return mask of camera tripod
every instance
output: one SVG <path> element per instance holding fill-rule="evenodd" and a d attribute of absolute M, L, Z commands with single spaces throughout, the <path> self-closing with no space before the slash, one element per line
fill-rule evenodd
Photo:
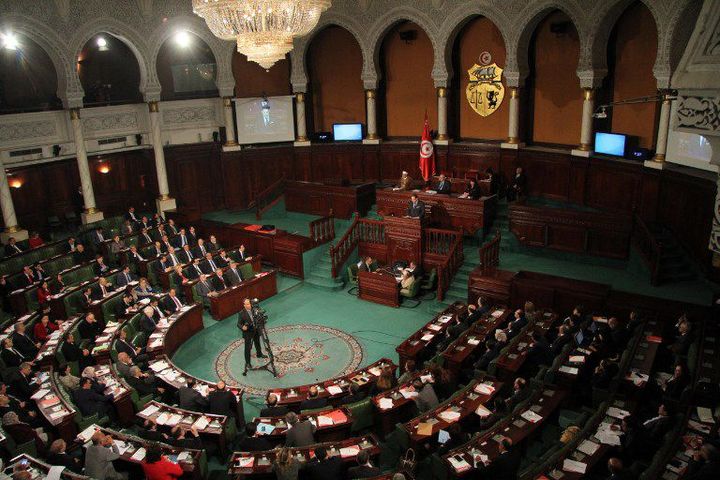
<path fill-rule="evenodd" d="M 260 338 L 263 346 L 264 346 L 268 360 L 268 362 L 253 369 L 258 370 L 266 370 L 271 373 L 272 373 L 274 377 L 277 377 L 277 371 L 275 366 L 274 355 L 265 326 L 265 319 L 261 319 L 258 323 L 257 327 Z"/>

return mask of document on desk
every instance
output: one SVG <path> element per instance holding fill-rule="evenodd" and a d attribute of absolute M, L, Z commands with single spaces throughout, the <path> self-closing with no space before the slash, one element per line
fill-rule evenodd
<path fill-rule="evenodd" d="M 428 436 L 432 435 L 433 431 L 433 425 L 429 423 L 423 422 L 419 424 L 418 424 L 416 432 L 419 435 Z"/>
<path fill-rule="evenodd" d="M 202 431 L 203 430 L 209 425 L 209 421 L 205 416 L 201 416 L 201 417 L 197 419 L 193 425 L 198 431 Z"/>
<path fill-rule="evenodd" d="M 60 480 L 61 476 L 62 473 L 65 468 L 64 466 L 51 466 L 46 476 L 46 480 Z"/>
<path fill-rule="evenodd" d="M 697 412 L 699 419 L 702 423 L 707 423 L 711 424 L 714 423 L 714 420 L 711 409 L 704 407 L 697 407 Z"/>
<path fill-rule="evenodd" d="M 588 440 L 584 440 L 578 445 L 577 450 L 589 456 L 593 455 L 600 447 L 600 445 L 594 442 Z"/>
<path fill-rule="evenodd" d="M 475 411 L 476 414 L 482 418 L 486 418 L 491 415 L 491 411 L 486 408 L 483 404 L 479 405 Z"/>
<path fill-rule="evenodd" d="M 477 385 L 476 385 L 474 389 L 475 392 L 480 394 L 487 395 L 491 395 L 495 390 L 494 386 L 492 384 L 486 383 L 481 383 Z"/>
<path fill-rule="evenodd" d="M 544 418 L 531 410 L 527 410 L 521 414 L 521 418 L 522 417 L 526 420 L 532 423 L 536 423 L 542 420 Z"/>
<path fill-rule="evenodd" d="M 160 407 L 156 405 L 150 405 L 147 407 L 139 413 L 140 416 L 144 416 L 148 417 L 152 415 L 160 410 Z"/>
<path fill-rule="evenodd" d="M 142 461 L 145 457 L 146 453 L 145 447 L 141 447 L 132 455 L 131 459 L 138 462 Z"/>
<path fill-rule="evenodd" d="M 410 399 L 414 398 L 418 396 L 418 392 L 413 390 L 405 389 L 400 389 L 399 391 L 402 396 L 406 399 Z"/>
<path fill-rule="evenodd" d="M 253 467 L 255 458 L 252 456 L 248 457 L 240 457 L 238 460 L 238 467 L 241 468 L 251 468 Z"/>
<path fill-rule="evenodd" d="M 342 388 L 336 385 L 332 385 L 326 388 L 329 394 L 333 395 L 337 395 L 342 393 L 343 392 Z"/>
<path fill-rule="evenodd" d="M 616 407 L 609 407 L 607 411 L 607 415 L 613 418 L 622 419 L 630 415 L 630 412 L 624 410 Z"/>
<path fill-rule="evenodd" d="M 393 402 L 391 398 L 381 398 L 379 401 L 379 408 L 383 410 L 385 410 L 393 408 Z"/>
<path fill-rule="evenodd" d="M 442 412 L 438 415 L 438 416 L 448 423 L 452 423 L 456 422 L 460 419 L 461 415 L 460 413 L 452 410 L 446 410 Z"/>
<path fill-rule="evenodd" d="M 564 365 L 559 368 L 559 371 L 571 375 L 577 375 L 579 371 L 578 368 L 566 366 Z"/>
<path fill-rule="evenodd" d="M 587 466 L 585 463 L 579 462 L 569 459 L 565 459 L 563 463 L 563 470 L 569 472 L 584 474 L 586 470 Z"/>
<path fill-rule="evenodd" d="M 620 436 L 611 432 L 607 430 L 598 430 L 595 435 L 595 438 L 601 443 L 606 445 L 617 446 L 621 445 Z"/>
<path fill-rule="evenodd" d="M 448 458 L 449 461 L 454 470 L 459 473 L 465 471 L 470 470 L 471 466 L 463 457 L 457 456 L 453 456 Z"/>

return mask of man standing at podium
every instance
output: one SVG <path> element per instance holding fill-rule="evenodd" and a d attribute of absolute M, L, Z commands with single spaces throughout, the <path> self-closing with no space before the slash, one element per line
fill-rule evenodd
<path fill-rule="evenodd" d="M 248 368 L 252 368 L 251 359 L 251 351 L 252 345 L 254 342 L 256 353 L 258 358 L 265 358 L 262 352 L 259 339 L 259 333 L 254 315 L 252 311 L 252 305 L 249 299 L 245 298 L 243 304 L 244 308 L 239 312 L 237 327 L 241 330 L 245 343 L 244 347 L 245 367 L 243 372 L 243 376 L 247 375 Z"/>
<path fill-rule="evenodd" d="M 407 216 L 414 218 L 419 218 L 421 221 L 424 217 L 425 211 L 425 204 L 419 200 L 417 194 L 412 194 L 410 203 L 407 212 Z"/>

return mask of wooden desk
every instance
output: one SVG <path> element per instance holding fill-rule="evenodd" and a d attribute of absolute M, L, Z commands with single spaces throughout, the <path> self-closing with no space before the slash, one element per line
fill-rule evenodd
<path fill-rule="evenodd" d="M 96 380 L 106 385 L 104 394 L 113 396 L 113 404 L 117 412 L 119 422 L 123 425 L 129 425 L 133 423 L 134 411 L 134 407 L 131 396 L 131 388 L 109 364 L 95 367 Z"/>
<path fill-rule="evenodd" d="M 412 385 L 415 380 L 423 376 L 432 376 L 429 370 L 423 370 L 414 374 L 408 382 L 376 395 L 372 399 L 375 409 L 377 413 L 376 417 L 379 424 L 380 433 L 383 437 L 394 430 L 398 423 L 403 423 L 411 419 L 417 411 L 412 395 L 415 391 Z M 384 399 L 392 400 L 392 406 L 383 408 L 380 401 Z M 383 404 L 388 401 L 384 400 Z"/>
<path fill-rule="evenodd" d="M 194 425 L 200 435 L 209 439 L 219 447 L 222 455 L 226 455 L 226 432 L 228 417 L 223 415 L 205 414 L 200 412 L 183 409 L 153 400 L 145 405 L 145 408 L 135 415 L 140 419 L 145 420 L 149 420 L 158 425 L 158 428 L 168 433 L 175 425 L 179 425 L 184 428 L 189 429 Z M 169 418 L 170 422 L 163 420 L 171 416 L 182 417 L 176 422 Z M 203 428 L 200 428 L 201 422 L 206 424 Z M 157 421 L 162 416 L 162 422 Z"/>
<path fill-rule="evenodd" d="M 426 219 L 434 226 L 453 229 L 462 229 L 465 234 L 474 235 L 477 230 L 481 230 L 486 234 L 489 230 L 495 217 L 497 202 L 497 195 L 482 197 L 478 200 L 466 199 L 451 195 L 439 194 L 432 194 L 421 191 L 416 191 L 419 199 L 425 203 L 426 209 Z M 412 191 L 395 191 L 391 189 L 383 189 L 376 192 L 378 212 L 384 216 L 402 216 L 406 215 Z"/>
<path fill-rule="evenodd" d="M 512 312 L 510 308 L 494 308 L 491 312 L 480 319 L 469 329 L 454 341 L 448 347 L 443 353 L 447 368 L 452 371 L 457 372 L 461 370 L 468 359 L 484 342 L 488 335 L 492 335 L 496 329 L 504 325 Z"/>
<path fill-rule="evenodd" d="M 214 319 L 219 321 L 232 315 L 239 312 L 243 307 L 243 302 L 245 298 L 257 298 L 261 300 L 267 299 L 277 293 L 277 285 L 276 270 L 270 270 L 270 271 L 258 273 L 251 279 L 242 281 L 239 285 L 230 287 L 211 296 L 208 296 L 210 303 L 210 311 Z"/>
<path fill-rule="evenodd" d="M 458 422 L 462 423 L 466 420 L 480 418 L 474 413 L 480 405 L 489 404 L 504 385 L 500 382 L 491 379 L 480 382 L 474 380 L 464 389 L 449 400 L 444 402 L 434 409 L 419 416 L 404 424 L 403 428 L 407 431 L 412 445 L 417 449 L 427 442 L 436 443 L 438 432 L 447 428 L 453 423 Z M 430 420 L 438 420 L 432 424 L 432 433 L 428 435 L 418 434 L 418 426 Z M 459 418 L 456 420 L 448 419 L 444 416 L 449 413 L 459 414 Z"/>
<path fill-rule="evenodd" d="M 66 290 L 59 294 L 49 297 L 50 301 L 51 316 L 55 319 L 63 319 L 68 318 L 68 315 L 65 302 L 66 298 L 71 294 L 85 289 L 91 287 L 94 289 L 100 277 L 96 277 L 92 279 L 66 289 Z M 108 278 L 116 274 L 120 270 L 114 269 L 103 276 Z M 100 310 L 100 316 L 95 315 L 99 320 L 103 318 L 101 308 Z"/>
<path fill-rule="evenodd" d="M 498 441 L 501 437 L 509 437 L 512 441 L 515 449 L 526 438 L 539 428 L 544 422 L 560 405 L 567 393 L 565 390 L 553 389 L 548 387 L 543 390 L 535 392 L 527 409 L 523 409 L 506 420 L 498 423 L 489 431 L 483 435 L 475 438 L 464 445 L 450 452 L 442 457 L 448 469 L 451 476 L 460 477 L 471 475 L 477 475 L 473 453 L 487 455 L 491 462 L 499 456 Z M 534 423 L 526 420 L 520 416 L 527 410 L 532 410 L 543 418 L 539 421 Z M 451 462 L 451 458 L 465 461 L 470 466 L 466 471 L 457 471 Z"/>
<path fill-rule="evenodd" d="M 71 443 L 77 433 L 77 427 L 74 421 L 76 411 L 63 397 L 60 391 L 60 387 L 55 383 L 52 371 L 46 371 L 40 373 L 42 379 L 39 383 L 38 389 L 33 399 L 35 402 L 38 410 L 45 419 L 57 432 L 59 437 Z"/>
<path fill-rule="evenodd" d="M 318 396 L 321 398 L 326 398 L 330 404 L 337 405 L 341 399 L 348 394 L 350 384 L 354 383 L 358 385 L 361 391 L 367 391 L 373 386 L 379 377 L 383 367 L 387 366 L 391 368 L 394 373 L 397 368 L 392 361 L 386 358 L 383 358 L 366 367 L 352 372 L 347 375 L 322 382 L 286 388 L 270 389 L 265 397 L 271 393 L 276 394 L 279 398 L 278 405 L 285 406 L 294 411 L 299 411 L 300 405 L 306 398 L 311 387 L 316 385 L 319 387 Z M 334 393 L 329 392 L 333 389 Z"/>
<path fill-rule="evenodd" d="M 23 453 L 11 459 L 8 466 L 11 471 L 15 471 L 26 470 L 30 472 L 33 479 L 41 478 L 45 478 L 50 471 L 51 465 L 35 458 L 29 455 Z M 61 473 L 61 479 L 71 480 L 90 479 L 90 477 L 74 473 L 66 468 Z M 72 444 L 72 439 L 68 442 Z"/>
<path fill-rule="evenodd" d="M 181 285 L 182 293 L 186 299 L 193 299 L 192 287 L 199 282 L 199 278 L 191 279 L 187 272 L 189 267 L 185 267 L 183 270 L 185 275 L 189 280 Z M 258 273 L 262 272 L 262 255 L 257 254 L 253 256 L 250 261 L 242 262 L 238 262 L 238 269 L 249 262 L 252 266 L 253 272 Z M 165 276 L 168 283 L 170 282 L 169 277 L 172 272 L 164 272 L 159 275 Z M 230 266 L 228 266 L 221 269 L 224 274 Z M 211 279 L 212 274 L 208 274 L 208 278 Z"/>
<path fill-rule="evenodd" d="M 146 351 L 150 356 L 155 357 L 161 355 L 166 355 L 171 358 L 179 346 L 204 328 L 203 319 L 203 312 L 202 305 L 198 303 L 184 306 L 182 310 L 167 317 L 158 322 L 156 329 L 149 337 Z"/>
<path fill-rule="evenodd" d="M 467 307 L 463 304 L 449 306 L 437 315 L 424 326 L 412 334 L 395 349 L 399 357 L 399 364 L 401 372 L 404 372 L 405 365 L 408 360 L 416 361 L 416 365 L 420 365 L 424 360 L 433 356 L 435 352 L 435 348 L 445 334 L 448 328 L 453 322 Z"/>
<path fill-rule="evenodd" d="M 99 429 L 103 434 L 112 436 L 114 440 L 121 442 L 122 447 L 126 447 L 126 450 L 120 454 L 119 460 L 128 464 L 136 472 L 140 474 L 139 478 L 143 478 L 141 465 L 144 460 L 147 449 L 154 445 L 160 446 L 163 455 L 171 459 L 176 458 L 183 471 L 182 478 L 201 480 L 200 461 L 203 451 L 199 450 L 178 448 L 162 443 L 148 441 L 136 436 L 124 434 L 118 431 L 96 425 L 92 425 L 76 436 L 76 442 L 82 444 L 87 443 L 96 429 Z M 183 461 L 177 457 L 182 454 Z"/>
<path fill-rule="evenodd" d="M 330 411 L 322 412 L 317 412 L 298 415 L 300 421 L 309 420 L 316 426 L 315 438 L 318 443 L 334 441 L 341 441 L 349 437 L 352 424 L 354 420 L 350 411 L 345 407 L 341 407 Z M 281 417 L 257 417 L 253 420 L 260 424 L 271 425 L 275 427 L 273 431 L 269 434 L 265 435 L 256 434 L 257 437 L 261 436 L 276 444 L 284 443 L 288 427 L 283 416 Z"/>
<path fill-rule="evenodd" d="M 358 271 L 359 298 L 368 301 L 394 307 L 400 307 L 400 298 L 399 294 L 400 288 L 400 284 L 392 274 L 378 271 L 374 272 Z"/>
<path fill-rule="evenodd" d="M 292 452 L 301 463 L 306 463 L 315 457 L 312 452 L 320 446 L 324 446 L 327 450 L 329 457 L 340 455 L 344 463 L 355 464 L 356 457 L 360 450 L 368 450 L 372 458 L 381 452 L 378 439 L 372 434 L 360 437 L 352 438 L 337 442 L 318 443 L 311 446 L 299 448 L 291 448 Z M 228 473 L 234 478 L 245 478 L 250 475 L 276 476 L 272 471 L 272 464 L 279 450 L 270 450 L 261 452 L 235 452 L 230 459 Z"/>
<path fill-rule="evenodd" d="M 359 212 L 361 216 L 365 216 L 375 201 L 375 184 L 371 183 L 343 186 L 324 183 L 293 181 L 285 181 L 285 205 L 287 210 L 305 213 L 310 215 L 327 216 L 331 210 L 336 218 L 350 219 L 354 212 Z"/>
<path fill-rule="evenodd" d="M 595 255 L 612 258 L 624 259 L 628 257 L 633 223 L 630 215 L 602 212 L 584 211 L 565 208 L 552 208 L 516 203 L 509 207 L 509 216 L 510 230 L 521 243 L 532 246 L 545 247 L 557 250 Z"/>
<path fill-rule="evenodd" d="M 531 333 L 536 332 L 543 335 L 551 329 L 558 319 L 557 315 L 551 311 L 545 311 L 539 310 L 537 319 L 531 325 L 527 325 L 523 332 L 518 335 L 512 342 L 507 352 L 499 356 L 497 360 L 497 366 L 501 373 L 500 379 L 511 378 L 520 371 L 525 362 L 531 343 Z"/>
<path fill-rule="evenodd" d="M 625 385 L 626 389 L 633 393 L 645 388 L 649 381 L 655 359 L 662 344 L 663 327 L 657 320 L 648 320 L 643 329 L 643 333 L 637 346 L 627 374 L 625 377 Z M 641 375 L 648 380 L 640 380 L 636 378 Z"/>

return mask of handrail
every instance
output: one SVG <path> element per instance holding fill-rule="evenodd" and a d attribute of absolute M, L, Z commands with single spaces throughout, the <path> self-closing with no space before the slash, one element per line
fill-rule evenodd
<path fill-rule="evenodd" d="M 639 215 L 634 214 L 634 227 L 632 238 L 634 243 L 651 273 L 651 285 L 658 285 L 660 282 L 659 274 L 660 272 L 660 262 L 662 255 L 662 246 L 656 239 L 643 219 Z"/>
<path fill-rule="evenodd" d="M 285 175 L 260 192 L 255 194 L 255 199 L 256 219 L 259 220 L 262 218 L 262 214 L 274 205 L 283 194 L 285 189 Z"/>
<path fill-rule="evenodd" d="M 462 236 L 461 232 L 452 230 L 432 228 L 425 228 L 424 231 L 425 240 L 424 244 L 424 252 L 440 255 L 448 255 L 450 252 L 453 244 L 458 236 Z"/>
<path fill-rule="evenodd" d="M 359 217 L 359 213 L 355 212 L 353 215 L 353 221 L 350 227 L 337 243 L 336 245 L 330 245 L 329 253 L 331 258 L 332 268 L 332 277 L 335 278 L 339 275 L 338 269 L 343 265 L 359 242 L 359 233 L 358 229 Z"/>
<path fill-rule="evenodd" d="M 449 250 L 448 256 L 444 263 L 437 267 L 437 297 L 438 301 L 442 301 L 455 275 L 461 266 L 464 260 L 463 241 L 462 234 L 456 236 Z"/>
<path fill-rule="evenodd" d="M 498 230 L 492 240 L 479 248 L 480 267 L 483 273 L 487 273 L 495 270 L 499 265 L 499 258 L 501 234 L 500 230 Z"/>
<path fill-rule="evenodd" d="M 330 215 L 311 221 L 309 224 L 310 237 L 314 246 L 317 246 L 328 242 L 335 238 L 334 216 L 331 210 Z"/>

